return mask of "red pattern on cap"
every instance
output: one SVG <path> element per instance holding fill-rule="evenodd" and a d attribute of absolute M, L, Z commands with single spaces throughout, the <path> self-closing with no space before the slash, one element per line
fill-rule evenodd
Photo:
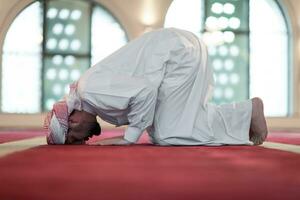
<path fill-rule="evenodd" d="M 65 136 L 68 130 L 68 107 L 66 101 L 63 100 L 58 102 L 53 105 L 53 109 L 48 113 L 44 121 L 44 127 L 47 131 L 47 143 L 50 144 L 55 144 L 54 139 L 54 135 L 50 128 L 49 129 L 50 123 L 53 115 L 53 111 L 55 113 L 56 117 L 64 131 L 65 135 L 63 136 Z"/>

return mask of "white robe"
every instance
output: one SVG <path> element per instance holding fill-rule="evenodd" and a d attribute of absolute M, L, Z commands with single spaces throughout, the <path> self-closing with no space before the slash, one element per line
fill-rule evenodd
<path fill-rule="evenodd" d="M 68 105 L 71 109 L 84 110 L 98 116 L 104 120 L 117 126 L 128 124 L 123 138 L 130 142 L 136 142 L 145 129 L 154 144 L 165 145 L 211 145 L 234 144 L 249 144 L 249 131 L 252 108 L 251 100 L 239 103 L 216 105 L 208 103 L 214 84 L 212 70 L 207 63 L 207 51 L 203 42 L 190 32 L 173 28 L 161 29 L 147 33 L 129 43 L 92 67 L 83 74 L 78 83 L 78 88 L 76 92 L 68 96 L 67 101 Z"/>

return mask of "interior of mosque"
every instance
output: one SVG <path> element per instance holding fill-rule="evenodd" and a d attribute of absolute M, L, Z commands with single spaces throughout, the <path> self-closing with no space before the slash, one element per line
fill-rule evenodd
<path fill-rule="evenodd" d="M 215 199 L 230 200 L 235 199 L 300 200 L 300 130 L 300 0 L 294 0 L 0 0 L 0 199 L 25 200 L 55 199 L 90 200 L 106 199 L 181 200 Z M 143 134 L 136 144 L 125 146 L 95 146 L 95 142 L 115 136 L 119 137 L 124 134 L 124 127 L 115 127 L 99 119 L 103 131 L 101 135 L 90 138 L 85 145 L 47 145 L 43 125 L 44 117 L 54 103 L 68 93 L 70 83 L 76 81 L 85 70 L 126 43 L 146 32 L 165 27 L 175 27 L 191 31 L 206 43 L 216 84 L 212 102 L 219 104 L 243 100 L 257 96 L 263 99 L 270 133 L 263 145 L 181 146 L 160 146 L 152 145 L 147 134 Z"/>
<path fill-rule="evenodd" d="M 42 127 L 44 117 L 55 101 L 61 99 L 68 91 L 68 85 L 72 82 L 76 81 L 85 70 L 129 41 L 148 31 L 165 27 L 175 27 L 189 30 L 204 40 L 207 45 L 216 83 L 212 101 L 218 104 L 244 100 L 256 96 L 261 97 L 265 103 L 265 111 L 269 128 L 276 130 L 289 130 L 300 129 L 300 51 L 299 47 L 300 33 L 300 2 L 296 0 L 245 0 L 241 1 L 205 0 L 98 0 L 91 1 L 79 0 L 47 0 L 43 1 L 27 0 L 2 0 L 0 8 L 0 111 L 0 128 L 29 128 L 34 129 Z M 101 122 L 107 128 L 114 128 L 107 123 Z"/>

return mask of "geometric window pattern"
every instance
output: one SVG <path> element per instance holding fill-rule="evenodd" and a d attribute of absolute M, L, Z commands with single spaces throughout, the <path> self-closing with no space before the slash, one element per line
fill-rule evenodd
<path fill-rule="evenodd" d="M 248 15 L 244 15 L 244 13 L 248 13 L 248 1 L 245 0 L 241 1 L 231 1 L 229 2 L 213 0 L 207 0 L 205 3 L 205 25 L 203 38 L 210 42 L 208 49 L 212 66 L 214 70 L 215 82 L 216 83 L 214 92 L 213 101 L 218 104 L 221 103 L 229 103 L 233 101 L 241 101 L 247 99 L 249 94 L 248 88 L 248 74 L 249 70 L 248 65 L 248 57 L 243 55 L 249 55 L 249 36 L 248 38 L 249 28 Z"/>
<path fill-rule="evenodd" d="M 210 64 L 214 70 L 215 85 L 213 99 L 214 103 L 229 103 L 235 101 L 241 101 L 256 96 L 262 97 L 265 103 L 265 112 L 267 116 L 285 116 L 289 114 L 289 89 L 288 85 L 289 57 L 289 35 L 286 21 L 282 12 L 276 1 L 272 0 L 262 0 L 258 1 L 252 0 L 174 0 L 169 8 L 165 18 L 165 27 L 175 27 L 188 30 L 201 37 L 208 47 Z M 272 76 L 267 75 L 272 72 Z M 272 89 L 275 86 L 277 90 Z"/>
<path fill-rule="evenodd" d="M 53 0 L 49 1 L 45 1 L 44 8 L 44 19 L 46 19 L 44 22 L 44 37 L 43 66 L 45 74 L 43 95 L 44 99 L 43 104 L 43 109 L 46 110 L 51 108 L 54 102 L 62 98 L 63 95 L 69 91 L 69 84 L 77 80 L 80 76 L 90 65 L 90 43 L 91 7 L 90 3 L 82 1 L 74 1 L 71 5 L 69 0 L 64 0 L 58 1 Z"/>
<path fill-rule="evenodd" d="M 1 112 L 18 113 L 34 113 L 46 111 L 52 108 L 53 103 L 62 98 L 69 92 L 69 84 L 77 80 L 88 68 L 128 42 L 127 35 L 117 20 L 113 17 L 111 13 L 98 4 L 89 1 L 73 0 L 46 0 L 41 3 L 37 1 L 31 4 L 20 13 L 13 22 L 8 31 L 4 41 L 2 63 L 2 67 L 1 108 Z M 20 36 L 20 31 L 22 31 L 24 37 Z"/>

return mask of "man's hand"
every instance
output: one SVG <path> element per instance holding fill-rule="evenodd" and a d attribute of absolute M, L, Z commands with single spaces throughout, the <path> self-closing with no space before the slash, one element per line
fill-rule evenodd
<path fill-rule="evenodd" d="M 128 145 L 132 144 L 132 143 L 124 139 L 123 136 L 116 136 L 118 137 L 114 137 L 101 140 L 91 144 L 89 145 Z"/>

